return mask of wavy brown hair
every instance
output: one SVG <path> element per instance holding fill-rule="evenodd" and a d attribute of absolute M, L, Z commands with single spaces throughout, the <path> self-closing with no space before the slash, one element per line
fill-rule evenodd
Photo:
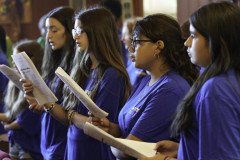
<path fill-rule="evenodd" d="M 76 53 L 73 63 L 74 64 L 71 72 L 71 76 L 82 88 L 85 83 L 86 79 L 91 75 L 89 75 L 92 63 L 88 52 L 91 51 L 99 63 L 96 69 L 96 76 L 94 80 L 94 85 L 90 97 L 94 100 L 101 82 L 104 72 L 110 67 L 115 68 L 118 72 L 120 77 L 124 78 L 124 83 L 125 91 L 124 98 L 122 101 L 122 106 L 128 98 L 131 90 L 131 85 L 128 74 L 125 67 L 121 53 L 121 45 L 115 21 L 113 16 L 109 10 L 99 7 L 91 8 L 80 12 L 74 17 L 81 22 L 83 29 L 87 35 L 89 44 L 87 49 L 82 53 Z M 65 85 L 64 90 L 64 102 L 63 106 L 67 109 L 72 108 L 76 106 L 78 102 L 77 98 L 71 93 L 69 89 Z"/>

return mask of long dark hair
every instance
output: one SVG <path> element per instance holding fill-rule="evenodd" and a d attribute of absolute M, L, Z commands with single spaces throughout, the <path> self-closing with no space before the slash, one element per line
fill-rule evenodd
<path fill-rule="evenodd" d="M 179 25 L 176 20 L 166 15 L 162 14 L 156 14 L 148 16 L 141 20 L 136 22 L 133 33 L 133 36 L 136 36 L 143 35 L 147 37 L 154 42 L 158 42 L 156 41 L 161 40 L 164 42 L 164 47 L 160 54 L 164 56 L 165 58 L 165 63 L 169 65 L 170 67 L 174 69 L 185 79 L 186 79 L 189 84 L 192 85 L 195 80 L 197 79 L 199 71 L 198 70 L 195 65 L 192 64 L 188 55 L 186 47 L 184 45 L 184 41 L 182 38 L 181 30 Z"/>
<path fill-rule="evenodd" d="M 240 9 L 235 5 L 229 2 L 217 2 L 215 3 L 211 3 L 200 8 L 191 15 L 190 19 L 190 23 L 206 40 L 209 44 L 209 50 L 211 58 L 210 64 L 206 67 L 204 71 L 191 88 L 188 93 L 178 107 L 176 116 L 173 122 L 172 127 L 173 135 L 178 136 L 181 131 L 185 131 L 191 125 L 192 119 L 193 102 L 197 93 L 201 87 L 206 81 L 212 77 L 216 76 L 227 71 L 228 69 L 233 68 L 235 71 L 237 78 L 240 74 L 240 23 L 239 16 L 240 18 Z M 239 84 L 240 84 L 239 78 L 238 77 Z"/>
<path fill-rule="evenodd" d="M 91 51 L 96 59 L 99 63 L 96 69 L 96 77 L 94 80 L 94 85 L 90 97 L 94 100 L 101 82 L 103 75 L 107 68 L 112 67 L 118 71 L 120 76 L 124 79 L 125 83 L 125 95 L 122 103 L 123 105 L 128 98 L 130 93 L 131 88 L 131 84 L 122 58 L 121 53 L 121 45 L 117 29 L 114 18 L 110 11 L 100 7 L 95 8 L 91 8 L 83 11 L 79 13 L 75 16 L 75 19 L 80 21 L 83 29 L 87 35 L 89 44 L 87 49 L 82 53 L 76 53 L 73 63 L 74 65 L 71 72 L 71 76 L 82 88 L 85 83 L 86 79 L 89 78 L 89 75 L 92 63 L 88 52 Z M 77 98 L 72 94 L 71 95 L 69 89 L 65 87 L 64 90 L 64 106 L 68 109 L 76 106 L 78 102 Z"/>
<path fill-rule="evenodd" d="M 46 18 L 54 18 L 58 20 L 64 27 L 65 28 L 66 40 L 64 47 L 58 50 L 52 50 L 46 35 L 45 45 L 45 49 L 42 68 L 42 74 L 44 81 L 48 80 L 50 89 L 54 89 L 56 87 L 55 92 L 62 93 L 63 83 L 64 82 L 60 81 L 57 87 L 55 86 L 57 77 L 54 73 L 57 67 L 61 67 L 62 68 L 68 73 L 70 72 L 71 64 L 72 60 L 74 56 L 74 47 L 75 43 L 72 37 L 72 30 L 74 26 L 73 19 L 74 14 L 74 10 L 72 8 L 68 7 L 59 7 L 49 12 Z"/>

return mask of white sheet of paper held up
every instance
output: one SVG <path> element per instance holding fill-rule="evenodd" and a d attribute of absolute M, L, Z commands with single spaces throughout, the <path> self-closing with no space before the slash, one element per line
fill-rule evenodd
<path fill-rule="evenodd" d="M 113 147 L 115 148 L 110 148 L 113 150 L 117 148 L 119 150 L 133 157 L 138 158 L 147 157 L 151 157 L 155 155 L 156 154 L 156 150 L 154 150 L 156 143 L 152 143 L 136 141 L 132 140 L 124 139 L 120 138 L 116 138 L 97 127 L 88 122 L 86 122 L 83 129 L 85 134 L 90 136 L 96 139 Z"/>
<path fill-rule="evenodd" d="M 22 78 L 20 74 L 15 70 L 5 65 L 0 65 L 0 70 L 7 78 L 13 82 L 18 89 L 23 91 L 22 84 L 19 80 Z"/>
<path fill-rule="evenodd" d="M 102 118 L 106 117 L 109 114 L 103 110 L 96 105 L 92 100 L 84 91 L 67 73 L 60 67 L 59 66 L 55 72 L 58 77 L 67 85 L 74 94 L 85 106 L 95 117 Z"/>
<path fill-rule="evenodd" d="M 35 66 L 31 60 L 25 52 L 21 52 L 21 53 L 13 55 L 12 56 L 13 60 L 15 63 L 22 77 L 27 81 L 32 83 L 34 89 L 33 90 L 33 94 L 37 101 L 39 105 L 42 105 L 49 102 L 55 102 L 58 100 L 57 98 L 48 87 L 40 75 Z"/>

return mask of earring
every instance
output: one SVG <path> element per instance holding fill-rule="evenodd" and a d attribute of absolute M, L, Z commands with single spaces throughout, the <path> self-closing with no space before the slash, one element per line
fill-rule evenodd
<path fill-rule="evenodd" d="M 154 57 L 158 59 L 159 58 L 159 54 L 157 52 L 156 54 L 155 52 Z"/>

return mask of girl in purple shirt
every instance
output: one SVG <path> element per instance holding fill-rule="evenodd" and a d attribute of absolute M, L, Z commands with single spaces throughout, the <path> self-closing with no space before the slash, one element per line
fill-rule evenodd
<path fill-rule="evenodd" d="M 46 27 L 46 38 L 45 49 L 42 68 L 42 76 L 45 81 L 50 89 L 51 89 L 58 99 L 57 104 L 61 104 L 63 100 L 63 83 L 54 73 L 58 66 L 62 67 L 69 74 L 74 54 L 74 46 L 75 44 L 71 32 L 73 28 L 74 24 L 72 20 L 74 14 L 74 10 L 69 7 L 59 7 L 54 9 L 47 14 L 45 23 Z M 64 158 L 67 141 L 67 133 L 68 127 L 64 125 L 57 120 L 50 114 L 47 112 L 43 112 L 44 108 L 43 106 L 39 106 L 34 98 L 31 98 L 30 109 L 34 112 L 38 112 L 43 113 L 41 124 L 41 150 L 42 154 L 46 160 L 63 160 Z M 33 102 L 36 105 L 32 105 Z"/>
<path fill-rule="evenodd" d="M 181 160 L 224 160 L 229 159 L 240 160 L 240 70 L 240 18 L 240 9 L 235 5 L 229 2 L 224 1 L 209 4 L 202 7 L 193 13 L 190 18 L 190 36 L 185 43 L 188 48 L 189 55 L 193 63 L 205 68 L 203 72 L 194 84 L 188 93 L 178 107 L 177 113 L 172 125 L 173 135 L 180 136 L 180 141 L 179 146 L 174 142 L 167 141 L 159 142 L 157 146 L 159 152 L 162 153 L 152 158 L 145 158 L 150 160 L 159 159 L 157 160 L 175 159 L 170 157 L 176 157 Z"/>
<path fill-rule="evenodd" d="M 146 70 L 149 75 L 143 78 L 141 82 L 135 89 L 125 104 L 118 117 L 119 124 L 105 118 L 100 120 L 96 117 L 92 117 L 93 124 L 98 126 L 114 136 L 133 140 L 149 142 L 157 142 L 160 140 L 171 139 L 170 132 L 172 117 L 176 110 L 178 102 L 184 97 L 191 85 L 198 75 L 198 71 L 195 66 L 191 63 L 184 45 L 179 24 L 173 19 L 163 14 L 154 14 L 146 17 L 136 22 L 133 32 L 132 47 L 133 52 L 131 55 L 131 60 L 135 63 L 135 67 Z M 129 158 L 128 155 L 123 154 L 119 151 L 115 150 L 114 152 L 116 157 L 120 159 L 125 158 Z"/>
<path fill-rule="evenodd" d="M 77 51 L 73 60 L 73 65 L 70 75 L 85 91 L 99 107 L 109 113 L 108 117 L 112 122 L 117 122 L 118 113 L 129 96 L 131 88 L 131 84 L 125 67 L 121 53 L 121 45 L 117 29 L 113 15 L 107 9 L 101 8 L 93 8 L 84 10 L 76 15 L 74 28 L 72 31 L 72 35 L 76 42 Z M 66 154 L 66 159 L 73 160 L 87 159 L 90 160 L 110 160 L 114 158 L 110 150 L 110 147 L 84 134 L 82 129 L 85 123 L 88 119 L 88 111 L 84 106 L 74 95 L 67 86 L 64 86 L 63 102 L 61 106 L 54 103 L 48 103 L 44 104 L 45 109 L 54 117 L 67 126 L 69 126 L 68 133 L 67 149 Z M 25 83 L 25 91 L 32 91 L 30 83 Z"/>

